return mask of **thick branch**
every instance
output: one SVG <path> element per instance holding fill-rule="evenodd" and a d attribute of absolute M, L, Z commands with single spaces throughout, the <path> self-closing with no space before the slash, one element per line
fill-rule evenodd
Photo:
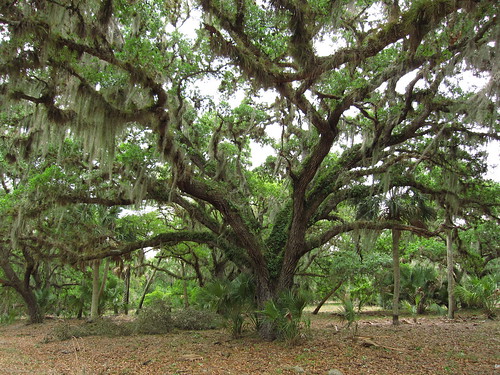
<path fill-rule="evenodd" d="M 408 231 L 418 235 L 429 237 L 434 236 L 441 232 L 441 228 L 436 231 L 430 231 L 424 228 L 407 225 L 398 222 L 390 221 L 379 221 L 375 222 L 369 221 L 357 221 L 355 222 L 332 226 L 330 229 L 319 235 L 310 237 L 307 241 L 307 247 L 302 255 L 325 244 L 334 237 L 342 233 L 347 233 L 356 230 L 373 230 L 378 231 L 386 229 L 396 229 L 402 231 Z"/>

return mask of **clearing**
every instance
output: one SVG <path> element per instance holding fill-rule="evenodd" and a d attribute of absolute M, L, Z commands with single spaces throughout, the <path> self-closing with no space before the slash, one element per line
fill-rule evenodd
<path fill-rule="evenodd" d="M 22 321 L 6 326 L 0 326 L 0 374 L 52 374 L 56 375 L 141 374 L 208 374 L 219 375 L 312 374 L 325 375 L 329 372 L 346 375 L 371 374 L 389 375 L 396 374 L 434 374 L 500 375 L 499 325 L 497 321 L 487 320 L 481 315 L 458 315 L 453 321 L 438 317 L 421 317 L 416 324 L 410 319 L 405 318 L 400 326 L 394 328 L 390 323 L 390 318 L 381 312 L 363 314 L 358 324 L 357 337 L 353 336 L 354 330 L 342 329 L 344 323 L 334 314 L 327 312 L 311 317 L 310 338 L 302 340 L 297 346 L 288 346 L 280 342 L 263 342 L 250 333 L 242 338 L 232 340 L 226 330 L 197 331 L 180 331 L 156 336 L 138 335 L 119 337 L 88 337 L 59 341 L 49 340 L 56 325 L 67 324 L 68 320 L 51 319 L 41 325 L 27 325 Z M 82 321 L 70 320 L 70 324 L 87 324 Z"/>

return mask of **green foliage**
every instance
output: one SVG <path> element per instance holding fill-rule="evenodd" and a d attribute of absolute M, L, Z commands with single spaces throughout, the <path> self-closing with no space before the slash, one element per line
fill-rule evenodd
<path fill-rule="evenodd" d="M 347 235 L 341 240 L 339 239 L 336 243 L 340 250 L 332 253 L 327 252 L 321 257 L 319 256 L 315 257 L 315 261 L 311 267 L 311 271 L 321 273 L 328 272 L 329 277 L 315 279 L 313 288 L 315 300 L 321 300 L 326 293 L 335 285 L 339 283 L 344 284 L 339 289 L 337 293 L 345 293 L 348 287 L 353 294 L 353 298 L 363 305 L 368 304 L 374 304 L 378 303 L 378 295 L 380 291 L 379 285 L 377 281 L 384 277 L 391 265 L 391 257 L 377 250 L 360 255 L 356 250 L 351 237 Z"/>
<path fill-rule="evenodd" d="M 158 287 L 152 292 L 145 295 L 143 306 L 144 304 L 144 307 L 152 306 L 156 304 L 166 303 L 170 303 L 169 293 L 162 290 L 163 289 Z"/>
<path fill-rule="evenodd" d="M 25 312 L 15 306 L 23 303 L 20 297 L 12 288 L 0 288 L 0 324 L 11 324 L 19 317 Z M 3 277 L 1 269 L 0 271 L 0 278 Z"/>
<path fill-rule="evenodd" d="M 437 268 L 437 266 L 429 262 L 414 262 L 410 263 L 404 263 L 400 265 L 401 279 L 401 301 L 406 300 L 413 306 L 418 306 L 418 314 L 422 314 L 428 306 L 434 302 L 441 304 L 446 303 L 446 297 L 444 279 L 444 271 Z M 380 304 L 384 307 L 390 306 L 392 298 L 392 293 L 393 277 L 391 272 L 387 271 L 382 277 L 377 279 L 375 283 L 377 291 L 380 293 Z"/>
<path fill-rule="evenodd" d="M 52 289 L 48 288 L 45 288 L 41 289 L 35 289 L 34 292 L 37 302 L 44 313 L 50 308 L 58 305 L 57 300 L 57 296 L 54 294 Z"/>
<path fill-rule="evenodd" d="M 482 217 L 479 222 L 475 223 L 474 227 L 464 231 L 459 231 L 459 252 L 457 258 L 457 262 L 463 267 L 467 274 L 480 278 L 489 273 L 494 274 L 500 272 L 500 231 L 498 231 L 498 223 L 494 220 L 484 220 Z"/>
<path fill-rule="evenodd" d="M 403 300 L 401 304 L 402 304 L 403 308 L 412 316 L 414 322 L 416 323 L 417 321 L 418 308 L 422 297 L 421 295 L 417 295 L 415 298 L 415 302 L 414 304 L 407 300 Z"/>
<path fill-rule="evenodd" d="M 465 278 L 462 284 L 456 287 L 456 295 L 463 304 L 469 307 L 478 308 L 482 309 L 489 318 L 496 316 L 496 308 L 500 301 L 499 285 L 500 281 L 500 276 L 498 275 L 489 275 L 479 278 L 474 276 Z"/>
<path fill-rule="evenodd" d="M 231 334 L 235 337 L 241 336 L 244 327 L 245 319 L 255 311 L 253 278 L 249 275 L 243 273 L 231 281 L 225 280 L 215 281 L 208 284 L 203 288 L 200 294 L 200 299 L 201 303 L 209 307 L 223 317 L 228 324 Z"/>
<path fill-rule="evenodd" d="M 8 313 L 4 313 L 0 314 L 0 325 L 3 324 L 7 325 L 11 324 L 20 316 L 19 312 L 18 312 L 14 310 L 10 310 Z"/>
<path fill-rule="evenodd" d="M 495 90 L 461 89 L 462 70 L 495 79 L 494 49 L 491 43 L 498 36 L 497 9 L 491 1 L 470 8 L 467 1 L 419 1 L 402 3 L 390 10 L 389 2 L 273 1 L 269 2 L 204 0 L 198 4 L 204 18 L 188 37 L 181 33 L 194 18 L 190 1 L 47 1 L 24 0 L 1 6 L 0 107 L 0 237 L 15 244 L 6 257 L 21 276 L 25 265 L 18 249 L 30 249 L 39 263 L 55 258 L 83 269 L 82 254 L 87 260 L 100 251 L 127 252 L 120 261 L 130 261 L 130 252 L 142 242 L 166 250 L 186 237 L 156 241 L 158 234 L 196 233 L 202 228 L 213 233 L 200 240 L 211 248 L 225 248 L 227 267 L 268 273 L 270 290 L 282 275 L 283 259 L 301 259 L 299 266 L 327 276 L 315 286 L 318 293 L 341 282 L 349 285 L 353 304 L 374 303 L 375 289 L 388 296 L 389 277 L 380 276 L 387 264 L 378 246 L 389 238 L 383 233 L 377 244 L 366 228 L 387 220 L 412 224 L 434 218 L 426 193 L 454 209 L 469 225 L 472 217 L 495 216 L 499 184 L 484 183 L 485 155 L 481 149 L 498 131 Z M 424 240 L 413 240 L 402 259 L 412 266 L 403 267 L 403 296 L 413 305 L 428 306 L 442 287 L 439 270 L 416 266 L 423 256 L 439 263 L 444 247 Z M 498 232 L 495 221 L 478 225 L 476 234 L 461 235 L 459 265 L 469 274 L 481 277 L 498 267 Z M 238 279 L 206 287 L 213 307 L 233 323 L 233 334 L 240 335 L 245 319 L 253 315 L 255 290 Z M 69 316 L 83 309 L 89 300 L 87 283 L 58 290 L 36 290 L 38 302 L 49 310 L 56 296 L 64 302 L 60 312 Z M 119 307 L 122 282 L 110 276 L 102 300 L 102 309 Z M 250 171 L 252 142 L 273 148 L 273 154 L 263 166 Z M 117 208 L 134 204 L 161 207 L 159 213 L 119 218 Z M 176 283 L 161 296 L 149 295 L 146 306 L 168 299 L 174 307 L 182 304 L 180 283 Z M 201 89 L 213 82 L 223 93 L 225 102 Z M 211 258 L 205 252 L 198 257 L 205 276 Z M 28 285 L 39 284 L 43 273 L 36 269 Z M 403 91 L 398 87 L 412 73 L 415 78 Z M 65 285 L 67 280 L 61 280 L 41 280 L 48 285 Z M 319 249 L 327 249 L 318 261 L 309 256 Z M 291 222 L 305 224 L 296 231 L 290 231 Z M 196 298 L 196 289 L 189 284 L 190 299 Z M 354 232 L 356 248 L 346 243 Z M 240 104 L 233 101 L 244 91 L 245 98 Z M 264 89 L 277 98 L 263 99 Z M 69 285 L 82 278 L 80 274 L 69 280 Z M 375 242 L 375 255 L 366 254 Z M 281 133 L 271 136 L 273 126 Z M 276 310 L 284 308 L 277 299 Z M 341 156 L 331 150 L 343 149 Z"/>
<path fill-rule="evenodd" d="M 310 326 L 309 321 L 303 319 L 302 314 L 304 309 L 310 300 L 310 294 L 301 290 L 296 291 L 287 291 L 282 293 L 275 299 L 267 301 L 262 312 L 264 319 L 271 323 L 276 330 L 278 339 L 282 340 L 286 343 L 291 345 L 296 344 L 301 337 L 304 328 Z"/>
<path fill-rule="evenodd" d="M 357 328 L 356 320 L 358 320 L 360 311 L 359 304 L 357 309 L 354 302 L 350 296 L 347 292 L 341 300 L 342 304 L 342 308 L 341 315 L 343 319 L 347 322 L 347 327 L 350 328 L 354 324 L 355 329 L 353 334 L 356 334 Z"/>
<path fill-rule="evenodd" d="M 124 290 L 122 282 L 113 273 L 109 272 L 104 290 L 102 295 L 100 299 L 100 309 L 103 313 L 110 308 L 116 315 L 122 306 L 122 299 Z"/>
<path fill-rule="evenodd" d="M 447 314 L 447 307 L 444 305 L 440 305 L 436 303 L 432 303 L 429 307 L 429 311 L 432 313 L 442 316 L 446 316 Z"/>
<path fill-rule="evenodd" d="M 187 298 L 189 304 L 198 304 L 200 289 L 201 289 L 198 285 L 194 280 L 176 280 L 166 288 L 165 296 L 173 308 L 179 308 L 184 307 L 186 302 L 184 292 L 184 286 L 187 290 Z"/>
<path fill-rule="evenodd" d="M 364 277 L 366 278 L 361 278 L 352 283 L 349 289 L 350 298 L 356 305 L 359 312 L 363 306 L 368 305 L 375 305 L 377 300 L 377 293 L 374 287 L 372 282 L 369 277 Z"/>

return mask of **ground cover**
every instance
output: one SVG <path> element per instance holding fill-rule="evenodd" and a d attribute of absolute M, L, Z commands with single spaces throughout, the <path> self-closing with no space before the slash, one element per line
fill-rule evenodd
<path fill-rule="evenodd" d="M 310 335 L 293 347 L 280 342 L 263 342 L 250 332 L 242 338 L 232 339 L 224 329 L 201 331 L 175 331 L 161 335 L 133 335 L 118 337 L 89 336 L 62 341 L 54 339 L 53 332 L 63 324 L 77 325 L 88 324 L 83 321 L 52 319 L 43 324 L 27 325 L 24 320 L 0 327 L 0 374 L 65 374 L 69 375 L 110 374 L 191 374 L 236 375 L 309 374 L 326 375 L 332 373 L 348 375 L 363 374 L 459 374 L 500 375 L 499 322 L 490 320 L 481 315 L 459 314 L 455 320 L 428 316 L 418 319 L 416 324 L 409 318 L 405 318 L 400 326 L 394 328 L 390 323 L 390 317 L 380 312 L 363 314 L 358 322 L 357 331 L 342 328 L 344 324 L 336 313 L 326 312 L 311 317 Z"/>

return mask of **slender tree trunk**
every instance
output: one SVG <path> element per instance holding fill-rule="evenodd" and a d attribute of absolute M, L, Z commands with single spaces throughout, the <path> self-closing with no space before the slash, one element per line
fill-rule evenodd
<path fill-rule="evenodd" d="M 92 264 L 92 292 L 91 307 L 90 320 L 96 320 L 99 314 L 98 310 L 99 298 L 100 285 L 99 280 L 99 276 L 100 260 L 95 260 Z"/>
<path fill-rule="evenodd" d="M 340 288 L 343 283 L 344 282 L 340 281 L 329 291 L 319 303 L 315 309 L 312 313 L 313 315 L 317 315 L 322 306 L 326 303 L 331 296 Z"/>
<path fill-rule="evenodd" d="M 106 261 L 103 272 L 103 276 L 101 281 L 100 284 L 98 296 L 98 314 L 102 316 L 102 312 L 99 307 L 100 306 L 99 301 L 101 301 L 102 296 L 104 292 L 108 276 L 110 264 L 110 262 L 109 257 Z"/>
<path fill-rule="evenodd" d="M 453 269 L 454 267 L 453 246 L 452 228 L 448 228 L 446 233 L 447 255 L 447 270 L 448 292 L 448 315 L 447 315 L 449 319 L 454 319 L 455 305 L 455 282 Z"/>
<path fill-rule="evenodd" d="M 399 309 L 400 287 L 400 269 L 399 250 L 399 246 L 401 231 L 394 229 L 392 231 L 392 244 L 393 276 L 394 280 L 393 291 L 392 312 L 393 316 L 392 323 L 394 325 L 399 325 Z"/>
<path fill-rule="evenodd" d="M 201 269 L 198 257 L 196 255 L 193 263 L 193 267 L 195 271 L 198 282 L 198 285 L 201 287 L 199 288 L 203 288 L 205 284 L 204 281 L 203 274 L 201 271 Z"/>
<path fill-rule="evenodd" d="M 128 315 L 129 309 L 130 288 L 130 284 L 131 270 L 129 265 L 127 265 L 126 268 L 125 273 L 125 277 L 124 282 L 125 280 L 123 299 L 123 311 L 125 315 Z"/>
<path fill-rule="evenodd" d="M 186 275 L 185 265 L 183 261 L 181 259 L 181 267 L 183 287 L 184 307 L 186 309 L 190 308 L 189 307 L 189 301 L 187 284 Z"/>
<path fill-rule="evenodd" d="M 138 314 L 139 312 L 142 308 L 146 294 L 147 294 L 150 286 L 153 280 L 157 270 L 155 268 L 150 276 L 147 280 L 142 294 L 137 308 L 136 313 Z M 161 262 L 161 258 L 159 258 L 157 263 L 157 267 L 159 266 Z"/>

